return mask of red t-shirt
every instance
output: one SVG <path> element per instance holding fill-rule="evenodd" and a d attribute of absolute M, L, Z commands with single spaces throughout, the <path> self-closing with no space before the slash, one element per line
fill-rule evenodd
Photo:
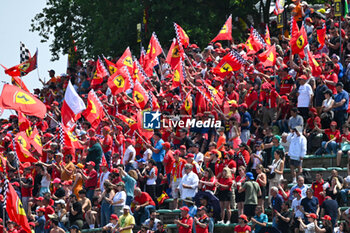
<path fill-rule="evenodd" d="M 140 196 L 136 197 L 135 195 L 134 199 L 135 203 L 138 203 L 136 204 L 141 205 L 147 202 L 148 200 L 150 206 L 151 205 L 155 206 L 155 203 L 154 202 L 148 193 L 144 192 L 142 192 Z"/>
<path fill-rule="evenodd" d="M 349 141 L 350 141 L 350 132 L 348 135 L 342 134 L 340 140 L 340 142 L 343 142 L 343 138 L 344 138 Z"/>
<path fill-rule="evenodd" d="M 25 178 L 27 182 L 26 183 L 26 184 L 30 184 L 33 186 L 30 188 L 24 188 L 22 185 L 21 194 L 22 192 L 22 197 L 32 197 L 32 193 L 34 182 L 34 180 L 31 174 L 28 174 Z"/>
<path fill-rule="evenodd" d="M 198 221 L 201 223 L 205 223 L 208 225 L 204 228 L 203 228 L 197 224 L 195 226 L 196 233 L 208 233 L 209 223 L 209 217 L 205 214 L 200 218 L 198 218 Z"/>
<path fill-rule="evenodd" d="M 330 73 L 326 75 L 325 79 L 329 81 L 332 81 L 336 83 L 338 82 L 338 78 L 337 74 L 333 71 L 330 72 Z M 329 89 L 332 90 L 333 94 L 337 94 L 336 88 L 337 87 L 332 85 L 326 84 Z"/>
<path fill-rule="evenodd" d="M 241 233 L 246 233 L 246 231 L 250 232 L 251 231 L 251 227 L 247 225 L 246 225 L 243 227 L 242 227 L 239 225 L 237 225 L 236 227 L 235 225 L 234 232 Z"/>
<path fill-rule="evenodd" d="M 320 117 L 316 116 L 315 118 L 310 118 L 307 120 L 307 124 L 308 126 L 311 130 L 315 128 L 314 124 L 316 123 L 316 124 L 320 129 L 321 127 L 321 122 Z"/>
<path fill-rule="evenodd" d="M 290 191 L 288 190 L 283 191 L 285 192 L 287 197 L 285 198 L 283 195 L 281 190 L 280 190 L 277 192 L 281 195 L 285 202 L 288 201 L 290 193 Z"/>
<path fill-rule="evenodd" d="M 288 75 L 288 76 L 282 78 L 280 86 L 280 89 L 279 94 L 282 95 L 289 94 L 291 92 L 294 85 L 294 82 L 293 77 L 292 77 Z"/>
<path fill-rule="evenodd" d="M 258 102 L 258 94 L 254 88 L 255 87 L 251 87 L 248 91 L 245 98 L 245 103 L 246 103 L 248 107 L 249 109 L 249 107 L 256 99 Z M 252 107 L 251 109 L 256 110 L 257 105 L 257 101 Z"/>
<path fill-rule="evenodd" d="M 93 189 L 97 187 L 98 178 L 97 177 L 97 173 L 95 169 L 93 169 L 89 172 L 88 177 L 90 177 L 90 178 L 86 180 L 85 185 L 85 186 L 88 190 L 89 187 L 90 189 L 93 188 Z"/>
<path fill-rule="evenodd" d="M 340 132 L 339 130 L 333 131 L 330 129 L 325 129 L 325 133 L 330 141 L 332 139 L 335 137 L 336 137 L 336 142 L 339 142 L 340 136 Z"/>
<path fill-rule="evenodd" d="M 104 139 L 102 143 L 103 146 L 102 147 L 104 153 L 109 152 L 107 151 L 112 151 L 113 141 L 112 137 L 110 135 L 106 135 L 108 136 L 104 137 Z"/>
<path fill-rule="evenodd" d="M 222 174 L 223 169 L 225 166 L 225 165 L 224 161 L 220 160 L 216 160 L 218 161 L 215 163 L 215 175 L 218 176 L 221 172 Z"/>
<path fill-rule="evenodd" d="M 223 177 L 219 178 L 218 183 L 223 184 L 221 185 L 226 185 L 230 186 L 228 188 L 224 188 L 220 186 L 219 189 L 220 190 L 222 191 L 227 190 L 231 191 L 233 189 L 231 189 L 233 182 L 232 178 L 221 178 Z"/>
<path fill-rule="evenodd" d="M 192 233 L 193 222 L 193 218 L 190 216 L 188 215 L 184 218 L 182 218 L 180 219 L 181 223 L 189 225 L 189 226 L 190 227 L 186 228 L 182 226 L 179 226 L 178 229 L 178 233 Z"/>
<path fill-rule="evenodd" d="M 172 173 L 171 172 L 173 168 L 173 164 L 175 161 L 174 156 L 173 158 L 173 153 L 170 149 L 165 155 L 163 162 L 164 165 L 165 163 L 165 170 L 166 174 Z"/>
<path fill-rule="evenodd" d="M 271 108 L 275 108 L 277 107 L 276 100 L 278 96 L 278 93 L 274 90 L 272 90 L 268 93 L 267 93 L 264 91 L 261 92 L 260 97 L 260 101 L 264 101 L 265 100 L 266 102 L 265 107 L 269 109 Z"/>
<path fill-rule="evenodd" d="M 215 176 L 214 176 L 209 179 L 211 180 L 208 180 L 204 177 L 203 176 L 201 180 L 204 181 L 212 183 L 214 183 L 214 185 L 213 186 L 203 185 L 202 187 L 202 191 L 211 190 L 209 191 L 214 191 L 216 187 L 215 186 L 216 180 Z"/>
<path fill-rule="evenodd" d="M 317 199 L 318 197 L 319 205 L 323 205 L 322 204 L 324 200 L 324 196 L 319 193 L 324 191 L 323 188 L 324 182 L 323 178 L 321 182 L 316 181 L 312 183 L 312 190 L 314 191 L 314 195 Z"/>

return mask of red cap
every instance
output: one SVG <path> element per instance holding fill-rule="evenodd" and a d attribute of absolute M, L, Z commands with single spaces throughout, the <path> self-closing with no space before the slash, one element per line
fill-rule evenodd
<path fill-rule="evenodd" d="M 117 129 L 121 131 L 123 130 L 122 126 L 118 125 L 117 124 L 116 129 Z"/>
<path fill-rule="evenodd" d="M 196 44 L 192 44 L 188 47 L 198 49 L 199 48 Z"/>
<path fill-rule="evenodd" d="M 127 138 L 126 141 L 127 142 L 132 145 L 134 145 L 134 140 L 130 139 L 132 138 Z"/>
<path fill-rule="evenodd" d="M 101 167 L 108 167 L 108 164 L 106 162 L 102 162 L 100 166 Z"/>
<path fill-rule="evenodd" d="M 111 216 L 110 214 L 110 219 L 118 220 L 118 216 L 116 214 L 112 214 Z"/>
<path fill-rule="evenodd" d="M 317 215 L 313 213 L 309 214 L 308 213 L 307 217 L 315 219 L 317 219 Z"/>
<path fill-rule="evenodd" d="M 95 167 L 95 163 L 96 162 L 90 161 L 85 164 L 90 165 L 94 167 Z"/>
<path fill-rule="evenodd" d="M 281 98 L 285 100 L 287 102 L 289 102 L 289 100 L 287 96 L 286 95 L 282 95 Z"/>
<path fill-rule="evenodd" d="M 300 188 L 296 188 L 296 190 L 295 188 L 293 192 L 297 192 L 301 197 L 301 195 L 302 192 Z"/>
<path fill-rule="evenodd" d="M 30 162 L 26 162 L 22 164 L 23 169 L 26 169 L 31 167 L 31 163 Z"/>
<path fill-rule="evenodd" d="M 106 126 L 104 126 L 103 129 L 104 130 L 108 132 L 110 132 L 110 127 Z"/>
<path fill-rule="evenodd" d="M 302 75 L 297 78 L 304 80 L 308 80 L 308 78 L 304 75 Z"/>
<path fill-rule="evenodd" d="M 266 82 L 262 84 L 261 88 L 264 89 L 271 89 L 272 87 L 270 83 Z"/>
<path fill-rule="evenodd" d="M 42 136 L 45 137 L 53 137 L 53 135 L 49 133 L 46 133 Z"/>
<path fill-rule="evenodd" d="M 210 151 L 212 154 L 217 154 L 218 156 L 218 150 L 214 149 Z"/>
<path fill-rule="evenodd" d="M 194 158 L 194 154 L 190 153 L 188 153 L 185 158 Z"/>
<path fill-rule="evenodd" d="M 91 136 L 90 141 L 95 141 L 96 142 L 98 140 L 97 137 L 92 137 Z"/>
<path fill-rule="evenodd" d="M 248 219 L 246 215 L 243 214 L 239 216 L 239 218 L 244 220 L 244 221 L 248 222 Z"/>
<path fill-rule="evenodd" d="M 89 132 L 95 133 L 96 132 L 95 129 L 91 128 L 87 130 L 87 133 L 91 133 Z"/>
<path fill-rule="evenodd" d="M 180 209 L 180 210 L 189 212 L 189 208 L 185 206 L 181 208 Z"/>
<path fill-rule="evenodd" d="M 181 99 L 178 95 L 174 95 L 173 98 L 174 99 L 181 100 Z"/>
<path fill-rule="evenodd" d="M 304 20 L 307 22 L 313 23 L 311 22 L 313 22 L 311 18 L 309 17 L 308 17 Z"/>
<path fill-rule="evenodd" d="M 45 213 L 45 208 L 40 208 L 35 211 L 37 212 L 41 212 Z"/>
<path fill-rule="evenodd" d="M 169 142 L 164 142 L 163 144 L 162 142 L 162 146 L 163 146 L 169 149 L 171 146 Z"/>
<path fill-rule="evenodd" d="M 332 126 L 337 126 L 337 122 L 335 121 L 333 121 L 329 124 Z"/>
<path fill-rule="evenodd" d="M 14 182 L 10 184 L 12 184 L 12 186 L 20 187 L 18 186 L 20 186 L 18 182 Z"/>
<path fill-rule="evenodd" d="M 181 149 L 186 149 L 186 146 L 185 145 L 181 145 L 180 148 Z"/>
<path fill-rule="evenodd" d="M 330 216 L 329 215 L 326 215 L 320 219 L 327 220 L 331 221 L 332 220 Z"/>
<path fill-rule="evenodd" d="M 315 115 L 317 115 L 317 111 L 316 108 L 312 107 L 312 109 L 311 107 L 309 111 L 311 112 Z"/>
<path fill-rule="evenodd" d="M 57 178 L 55 178 L 52 183 L 54 184 L 58 184 L 61 183 L 61 179 Z"/>
<path fill-rule="evenodd" d="M 235 102 L 233 102 L 230 107 L 238 108 L 238 104 Z"/>
<path fill-rule="evenodd" d="M 246 103 L 243 103 L 238 106 L 246 109 L 248 108 L 248 107 Z"/>
<path fill-rule="evenodd" d="M 57 101 L 53 101 L 53 103 L 52 104 L 56 106 L 59 106 L 59 103 Z"/>
<path fill-rule="evenodd" d="M 42 197 L 37 197 L 39 198 L 33 198 L 37 201 L 43 201 L 45 199 Z"/>
<path fill-rule="evenodd" d="M 195 82 L 202 84 L 203 84 L 203 81 L 200 79 L 196 79 Z"/>
<path fill-rule="evenodd" d="M 35 227 L 35 223 L 33 222 L 29 222 L 29 226 L 34 227 Z"/>
<path fill-rule="evenodd" d="M 178 150 L 175 150 L 174 153 L 174 155 L 180 155 L 182 153 Z"/>

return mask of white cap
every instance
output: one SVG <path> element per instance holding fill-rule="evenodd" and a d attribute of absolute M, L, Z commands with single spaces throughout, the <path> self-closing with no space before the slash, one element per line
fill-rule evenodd
<path fill-rule="evenodd" d="M 123 210 L 126 209 L 130 211 L 130 206 L 126 205 L 124 205 Z"/>

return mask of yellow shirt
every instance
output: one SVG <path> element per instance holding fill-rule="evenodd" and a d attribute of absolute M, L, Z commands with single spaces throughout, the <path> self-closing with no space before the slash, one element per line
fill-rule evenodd
<path fill-rule="evenodd" d="M 131 225 L 135 225 L 135 220 L 133 216 L 129 214 L 127 216 L 121 215 L 119 218 L 118 222 L 119 226 L 123 228 Z M 127 229 L 129 230 L 124 230 L 119 233 L 132 233 L 132 229 Z"/>

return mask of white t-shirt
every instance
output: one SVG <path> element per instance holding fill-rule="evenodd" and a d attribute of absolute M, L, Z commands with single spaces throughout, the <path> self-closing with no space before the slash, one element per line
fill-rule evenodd
<path fill-rule="evenodd" d="M 294 198 L 292 202 L 292 206 L 290 207 L 294 210 L 295 216 L 295 218 L 304 218 L 304 214 L 299 210 L 296 208 L 299 206 L 301 206 L 301 202 L 302 198 L 299 200 L 296 198 Z"/>
<path fill-rule="evenodd" d="M 132 152 L 132 156 L 131 154 L 132 157 L 130 161 L 132 163 L 134 162 L 136 154 L 136 152 L 135 148 L 131 145 L 129 145 L 126 150 L 123 157 L 123 164 L 126 165 L 127 161 L 128 161 L 130 156 L 130 152 Z"/>
<path fill-rule="evenodd" d="M 303 84 L 305 85 L 300 85 L 298 92 L 299 93 L 297 107 L 309 107 L 310 103 L 311 97 L 313 94 L 313 92 L 311 86 L 308 84 Z"/>
<path fill-rule="evenodd" d="M 152 157 L 152 153 L 153 153 L 151 149 L 150 148 L 146 148 L 148 149 L 143 153 L 143 159 L 146 161 L 148 161 L 148 158 L 151 157 Z M 151 156 L 149 156 L 150 153 Z"/>
<path fill-rule="evenodd" d="M 115 205 L 116 206 L 124 206 L 126 201 L 126 192 L 124 191 L 119 191 L 121 192 L 117 192 L 113 198 L 113 202 L 117 202 L 119 200 L 123 200 L 123 202 Z"/>
<path fill-rule="evenodd" d="M 260 163 L 261 165 L 261 162 L 258 158 L 254 157 L 253 158 L 253 162 L 252 169 L 256 169 L 256 168 Z M 262 158 L 262 154 L 261 152 L 263 151 L 256 151 L 255 155 L 256 154 L 260 159 L 264 159 Z"/>
<path fill-rule="evenodd" d="M 204 161 L 204 157 L 203 153 L 199 152 L 195 155 L 195 161 L 198 163 L 202 163 Z"/>
<path fill-rule="evenodd" d="M 147 181 L 147 185 L 155 185 L 156 183 L 157 175 L 155 173 L 155 167 L 153 167 L 150 172 L 149 174 L 151 177 L 151 175 L 155 176 L 152 178 L 148 178 Z"/>
<path fill-rule="evenodd" d="M 314 223 L 310 223 L 308 224 L 307 224 L 305 229 L 305 233 L 315 233 L 316 232 L 315 228 L 315 224 Z"/>

